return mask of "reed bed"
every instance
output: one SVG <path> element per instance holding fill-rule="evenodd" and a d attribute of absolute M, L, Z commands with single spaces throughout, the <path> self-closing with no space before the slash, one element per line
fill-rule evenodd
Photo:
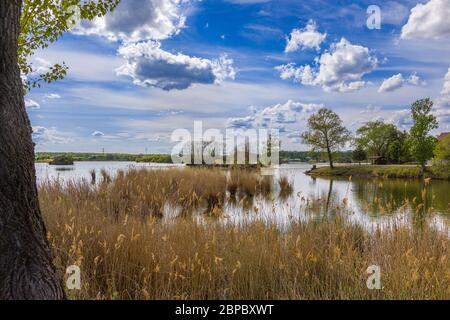
<path fill-rule="evenodd" d="M 395 224 L 370 232 L 348 220 L 344 209 L 334 206 L 332 218 L 295 221 L 285 228 L 266 222 L 254 220 L 237 224 L 226 224 L 217 219 L 207 218 L 201 222 L 188 215 L 167 221 L 156 218 L 168 198 L 171 203 L 205 209 L 209 205 L 218 208 L 223 204 L 231 179 L 226 173 L 209 169 L 205 171 L 172 169 L 143 173 L 138 170 L 119 173 L 115 179 L 108 179 L 95 186 L 89 183 L 71 183 L 65 186 L 53 181 L 43 184 L 39 191 L 42 210 L 48 230 L 48 238 L 54 253 L 56 267 L 63 278 L 67 266 L 75 264 L 80 266 L 82 274 L 82 290 L 68 291 L 69 297 L 79 299 L 450 299 L 450 251 L 448 235 L 425 226 L 419 230 Z M 369 290 L 366 285 L 367 267 L 377 264 L 381 269 L 382 290 Z M 319 214 L 325 210 L 325 201 L 319 201 L 313 208 Z M 237 181 L 236 193 L 245 192 L 249 186 Z M 258 176 L 254 183 L 260 186 L 262 181 Z"/>
<path fill-rule="evenodd" d="M 227 185 L 227 188 L 231 196 L 235 196 L 237 195 L 243 198 L 251 198 L 257 195 L 267 196 L 271 194 L 273 190 L 272 181 L 272 177 L 268 176 L 262 176 L 258 174 L 255 174 L 255 170 L 239 169 L 234 168 L 230 171 L 229 176 L 229 181 Z"/>
<path fill-rule="evenodd" d="M 185 216 L 200 212 L 209 215 L 220 215 L 225 204 L 231 197 L 238 204 L 252 204 L 256 196 L 270 197 L 273 190 L 272 176 L 261 176 L 257 170 L 234 169 L 229 172 L 221 169 L 195 168 L 187 168 L 185 169 L 150 170 L 142 169 L 133 169 L 126 171 L 118 171 L 117 176 L 113 179 L 107 171 L 101 170 L 99 180 L 95 171 L 90 172 L 91 180 L 87 181 L 76 182 L 72 181 L 63 184 L 58 181 L 45 181 L 40 186 L 41 196 L 46 202 L 46 198 L 58 193 L 62 202 L 71 205 L 70 201 L 76 196 L 79 206 L 86 206 L 96 212 L 103 213 L 115 218 L 122 214 L 126 214 L 144 217 L 148 216 L 163 217 L 168 212 L 177 215 Z M 71 210 L 68 205 L 62 210 Z"/>

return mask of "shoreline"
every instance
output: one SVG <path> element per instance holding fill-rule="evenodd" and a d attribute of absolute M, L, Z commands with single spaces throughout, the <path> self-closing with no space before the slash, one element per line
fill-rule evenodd
<path fill-rule="evenodd" d="M 433 173 L 429 171 L 422 175 L 420 167 L 409 165 L 359 165 L 356 164 L 352 165 L 347 165 L 337 166 L 332 169 L 327 166 L 314 168 L 305 172 L 305 174 L 314 177 L 350 177 L 373 178 L 405 179 L 428 179 L 428 178 L 440 180 L 450 180 L 450 173 L 446 176 Z"/>

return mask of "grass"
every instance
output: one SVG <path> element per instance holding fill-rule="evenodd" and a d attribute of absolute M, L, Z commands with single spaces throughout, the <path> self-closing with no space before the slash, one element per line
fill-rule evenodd
<path fill-rule="evenodd" d="M 409 165 L 345 165 L 341 166 L 336 166 L 332 169 L 329 167 L 319 167 L 308 172 L 311 176 L 342 176 L 346 177 L 350 176 L 361 177 L 373 177 L 396 178 L 404 178 L 417 179 L 422 178 L 420 167 Z M 424 177 L 431 177 L 435 179 L 443 178 L 444 179 L 449 177 L 434 172 L 426 172 Z"/>
<path fill-rule="evenodd" d="M 237 224 L 222 223 L 220 219 L 208 218 L 200 222 L 191 215 L 165 221 L 157 218 L 171 212 L 162 208 L 180 206 L 190 213 L 195 209 L 217 211 L 231 196 L 229 191 L 231 183 L 236 196 L 243 193 L 246 198 L 248 190 L 257 193 L 266 190 L 268 180 L 248 171 L 229 172 L 213 169 L 171 169 L 152 171 L 133 170 L 119 173 L 115 179 L 108 178 L 93 185 L 89 182 L 62 184 L 55 182 L 44 183 L 39 189 L 41 207 L 48 230 L 48 238 L 54 253 L 57 269 L 63 278 L 66 267 L 73 264 L 79 265 L 82 273 L 82 289 L 68 292 L 71 298 L 86 299 L 450 299 L 450 241 L 447 234 L 439 232 L 424 225 L 420 230 L 398 225 L 394 225 L 371 232 L 349 221 L 344 206 L 332 206 L 327 212 L 332 218 L 322 219 L 325 201 L 313 201 L 309 206 L 315 218 L 304 222 L 293 222 L 285 230 L 274 224 L 257 220 L 245 220 Z M 366 269 L 373 264 L 381 267 L 382 290 L 368 290 Z"/>

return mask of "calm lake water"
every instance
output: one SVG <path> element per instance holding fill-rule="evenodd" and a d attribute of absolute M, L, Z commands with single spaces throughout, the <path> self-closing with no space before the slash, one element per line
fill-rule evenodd
<path fill-rule="evenodd" d="M 299 164 L 285 164 L 269 172 L 273 175 L 274 195 L 269 199 L 255 198 L 253 203 L 246 207 L 228 204 L 225 210 L 224 220 L 236 223 L 243 219 L 257 218 L 275 222 L 284 225 L 295 219 L 310 219 L 311 215 L 306 209 L 308 201 L 312 199 L 320 199 L 331 208 L 338 206 L 349 208 L 348 213 L 350 219 L 369 228 L 386 224 L 394 221 L 400 224 L 412 224 L 417 215 L 416 211 L 423 212 L 422 203 L 425 203 L 426 211 L 431 210 L 433 214 L 428 214 L 421 221 L 448 232 L 450 224 L 450 181 L 443 181 L 433 180 L 427 184 L 421 180 L 385 179 L 341 179 L 313 178 L 303 173 L 310 168 L 309 164 L 297 163 Z M 149 164 L 129 162 L 75 162 L 74 166 L 50 166 L 44 163 L 37 163 L 36 167 L 38 184 L 48 179 L 64 181 L 85 179 L 89 182 L 91 170 L 96 170 L 97 174 L 103 169 L 107 171 L 113 176 L 119 169 L 126 170 L 130 168 L 147 168 L 151 170 L 177 166 L 162 164 Z M 279 198 L 277 179 L 285 175 L 292 183 L 294 187 L 294 193 L 286 198 Z"/>

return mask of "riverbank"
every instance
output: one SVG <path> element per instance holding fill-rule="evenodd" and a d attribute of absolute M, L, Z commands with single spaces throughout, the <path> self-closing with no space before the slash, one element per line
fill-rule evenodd
<path fill-rule="evenodd" d="M 340 165 L 342 166 L 337 166 L 332 169 L 329 166 L 314 168 L 305 173 L 314 177 L 324 176 L 329 177 L 351 177 L 384 178 L 422 179 L 423 178 L 420 167 L 412 165 Z M 424 178 L 441 179 L 445 180 L 450 179 L 450 173 L 435 173 L 430 170 L 426 172 Z"/>

